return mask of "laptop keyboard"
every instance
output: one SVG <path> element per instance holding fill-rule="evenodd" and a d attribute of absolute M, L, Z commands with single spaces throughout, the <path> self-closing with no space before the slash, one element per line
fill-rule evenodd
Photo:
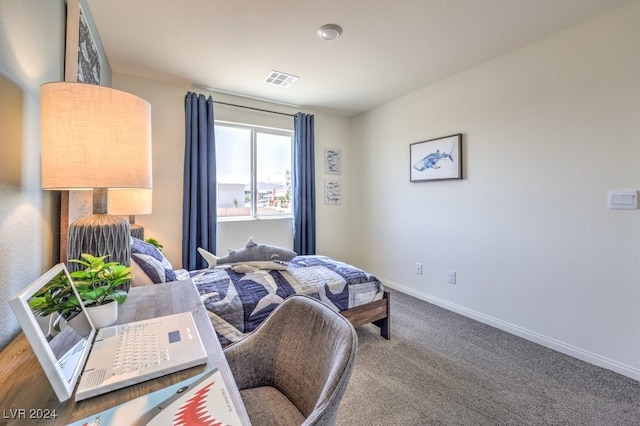
<path fill-rule="evenodd" d="M 169 359 L 169 353 L 168 348 L 162 347 L 158 339 L 158 331 L 159 323 L 155 321 L 145 321 L 122 327 L 119 331 L 119 340 L 113 367 L 113 373 L 116 375 L 143 371 L 148 368 L 161 364 Z"/>

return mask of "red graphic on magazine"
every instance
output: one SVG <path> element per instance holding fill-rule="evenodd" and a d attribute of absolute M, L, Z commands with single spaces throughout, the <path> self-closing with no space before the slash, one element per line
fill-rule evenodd
<path fill-rule="evenodd" d="M 183 406 L 175 413 L 173 424 L 176 426 L 196 426 L 203 425 L 210 426 L 222 426 L 223 424 L 210 416 L 206 409 L 207 405 L 206 399 L 208 394 L 215 382 L 213 382 L 208 385 L 197 392 L 194 396 L 187 400 Z"/>

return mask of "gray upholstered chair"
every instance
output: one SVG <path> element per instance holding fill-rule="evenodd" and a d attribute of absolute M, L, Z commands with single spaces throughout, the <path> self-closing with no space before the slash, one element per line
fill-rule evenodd
<path fill-rule="evenodd" d="M 225 348 L 225 353 L 253 426 L 268 425 L 335 425 L 338 408 L 352 372 L 357 352 L 357 336 L 350 322 L 323 303 L 311 297 L 296 295 L 288 298 L 252 333 L 242 340 Z"/>

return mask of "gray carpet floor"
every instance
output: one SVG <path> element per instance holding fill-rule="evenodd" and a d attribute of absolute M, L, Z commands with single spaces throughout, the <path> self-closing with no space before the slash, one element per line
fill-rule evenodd
<path fill-rule="evenodd" d="M 382 339 L 376 326 L 368 325 L 358 329 L 359 350 L 355 368 L 339 410 L 337 425 L 581 425 L 640 425 L 640 382 L 584 362 L 399 292 L 392 290 L 391 309 L 392 313 L 391 340 Z"/>

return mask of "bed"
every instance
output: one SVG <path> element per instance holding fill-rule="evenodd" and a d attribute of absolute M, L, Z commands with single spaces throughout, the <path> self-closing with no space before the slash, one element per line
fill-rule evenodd
<path fill-rule="evenodd" d="M 376 277 L 352 265 L 324 256 L 297 256 L 275 269 L 263 268 L 233 268 L 229 265 L 219 265 L 213 268 L 191 271 L 180 269 L 174 270 L 161 253 L 142 240 L 132 242 L 132 264 L 136 278 L 133 285 L 147 284 L 192 278 L 208 312 L 222 346 L 240 340 L 248 333 L 252 332 L 285 298 L 294 294 L 305 294 L 319 299 L 344 316 L 356 327 L 371 323 L 379 327 L 381 336 L 390 339 L 390 323 L 389 294 Z"/>

